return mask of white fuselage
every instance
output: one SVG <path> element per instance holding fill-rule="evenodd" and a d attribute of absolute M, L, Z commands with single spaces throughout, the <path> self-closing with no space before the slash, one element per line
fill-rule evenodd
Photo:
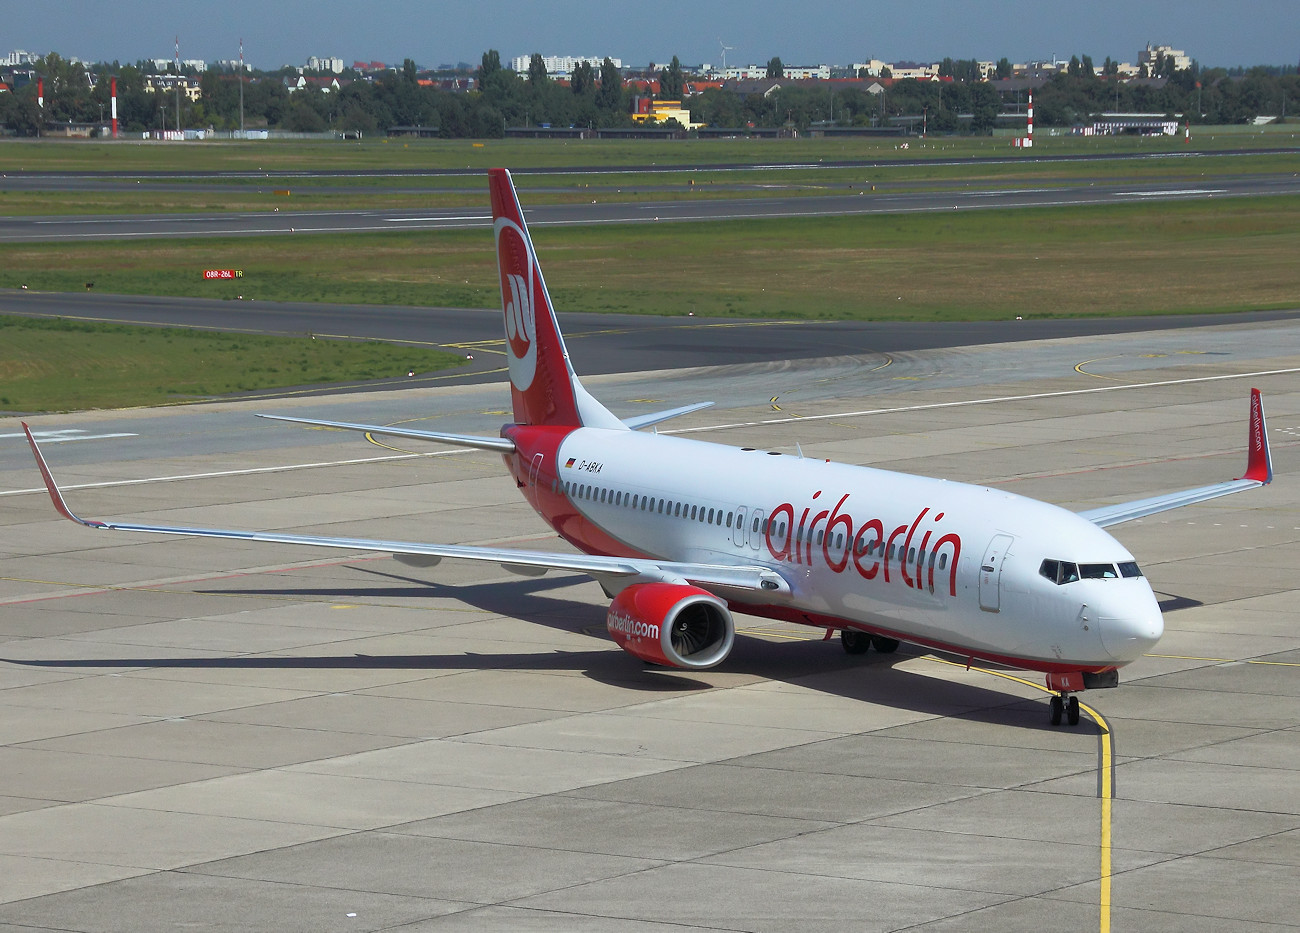
<path fill-rule="evenodd" d="M 558 479 L 537 505 L 556 530 L 583 549 L 684 562 L 770 568 L 787 580 L 791 593 L 767 602 L 732 601 L 739 609 L 813 625 L 855 627 L 984 659 L 1003 660 L 1042 670 L 1111 669 L 1134 660 L 1160 638 L 1163 622 L 1153 593 L 1129 552 L 1105 531 L 1065 509 L 995 489 L 765 451 L 628 431 L 581 428 L 570 431 L 557 448 Z M 1088 569 L 1091 578 L 1048 580 L 1043 561 Z"/>

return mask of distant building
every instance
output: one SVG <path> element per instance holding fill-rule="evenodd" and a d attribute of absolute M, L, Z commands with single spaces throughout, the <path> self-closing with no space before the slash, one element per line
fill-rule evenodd
<path fill-rule="evenodd" d="M 23 50 L 13 50 L 7 55 L 0 58 L 0 67 L 14 67 L 22 65 L 36 63 L 38 56 Z"/>
<path fill-rule="evenodd" d="M 631 116 L 633 121 L 644 124 L 648 122 L 665 123 L 669 120 L 675 120 L 683 127 L 689 130 L 696 129 L 704 124 L 692 121 L 689 110 L 683 108 L 681 100 L 651 100 L 647 98 L 637 98 L 634 103 L 634 110 Z"/>
<path fill-rule="evenodd" d="M 603 65 L 605 56 L 543 56 L 543 62 L 549 75 L 570 75 L 579 64 L 586 62 L 597 72 Z M 532 55 L 514 57 L 511 61 L 511 69 L 519 73 L 526 73 L 530 67 Z M 614 66 L 621 69 L 623 64 L 621 59 L 611 57 Z"/>
<path fill-rule="evenodd" d="M 307 88 L 314 88 L 324 93 L 337 92 L 340 88 L 340 84 L 337 78 L 329 77 L 308 77 L 300 74 L 296 76 L 285 78 L 283 82 L 286 89 L 290 93 Z"/>
<path fill-rule="evenodd" d="M 861 75 L 865 71 L 866 75 L 870 77 L 880 77 L 882 69 L 889 67 L 887 63 L 880 60 L 872 59 L 866 62 L 853 64 L 852 68 L 855 74 Z"/>
<path fill-rule="evenodd" d="M 1176 135 L 1179 127 L 1178 119 L 1159 113 L 1101 113 L 1090 126 L 1078 127 L 1073 132 L 1082 135 Z"/>
<path fill-rule="evenodd" d="M 898 62 L 889 66 L 892 78 L 896 80 L 902 79 L 929 80 L 939 80 L 939 63 Z"/>
<path fill-rule="evenodd" d="M 1139 52 L 1138 61 L 1139 68 L 1145 64 L 1150 75 L 1154 70 L 1158 59 L 1162 58 L 1166 60 L 1173 59 L 1173 70 L 1185 70 L 1191 68 L 1192 60 L 1184 51 L 1174 49 L 1170 46 L 1165 45 L 1153 47 L 1149 42 L 1145 49 Z"/>
<path fill-rule="evenodd" d="M 783 65 L 782 70 L 784 78 L 807 80 L 830 80 L 832 70 L 828 64 L 813 66 L 799 66 Z M 722 74 L 723 79 L 729 81 L 747 81 L 767 78 L 768 65 L 764 64 L 749 64 L 742 66 L 728 67 Z"/>
<path fill-rule="evenodd" d="M 180 63 L 182 70 L 191 70 L 201 73 L 207 71 L 207 63 L 202 60 L 181 60 Z M 153 59 L 151 62 L 156 71 L 170 71 L 175 69 L 175 59 Z"/>
<path fill-rule="evenodd" d="M 144 75 L 145 91 L 156 93 L 160 92 L 169 93 L 179 90 L 192 102 L 197 102 L 201 97 L 201 90 L 199 81 L 188 75 L 164 74 Z"/>
<path fill-rule="evenodd" d="M 341 58 L 335 57 L 327 57 L 323 58 L 315 56 L 308 57 L 306 65 L 307 70 L 318 71 L 326 71 L 336 74 L 341 74 L 344 69 L 344 62 Z"/>

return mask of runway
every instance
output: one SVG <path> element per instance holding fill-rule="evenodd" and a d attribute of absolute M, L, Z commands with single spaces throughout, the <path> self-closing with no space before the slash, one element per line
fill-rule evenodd
<path fill-rule="evenodd" d="M 599 197 L 588 204 L 540 205 L 524 210 L 529 226 L 740 220 L 763 218 L 926 212 L 1002 208 L 1054 207 L 1210 198 L 1292 194 L 1300 192 L 1300 177 L 1295 172 L 1244 176 L 1216 176 L 1198 184 L 1171 182 L 1072 183 L 1055 186 L 887 193 L 875 193 L 862 185 L 846 194 L 709 199 L 702 196 L 642 203 L 602 202 Z M 46 242 L 80 240 L 379 232 L 489 227 L 492 220 L 484 197 L 483 209 L 270 211 L 164 215 L 0 216 L 0 242 Z"/>
<path fill-rule="evenodd" d="M 1119 689 L 1084 694 L 1098 718 L 1075 730 L 1049 728 L 1041 690 L 913 651 L 851 659 L 816 632 L 747 619 L 730 661 L 707 674 L 646 670 L 603 636 L 604 596 L 592 582 L 554 574 L 535 580 L 449 562 L 422 572 L 382 559 L 229 542 L 157 540 L 81 530 L 53 514 L 10 418 L 0 426 L 0 928 L 79 930 L 265 929 L 812 930 L 1274 929 L 1294 925 L 1300 903 L 1293 880 L 1300 857 L 1300 633 L 1295 624 L 1300 528 L 1296 465 L 1300 436 L 1300 322 L 1284 320 L 902 350 L 887 364 L 872 353 L 594 376 L 587 386 L 622 415 L 715 397 L 718 407 L 663 426 L 699 437 L 980 482 L 1079 508 L 1240 475 L 1249 386 L 1263 389 L 1278 479 L 1270 487 L 1119 527 L 1166 608 L 1166 635 L 1154 654 L 1125 669 Z M 40 417 L 34 428 L 64 434 L 48 453 L 76 508 L 87 516 L 556 548 L 489 453 L 383 449 L 350 435 L 254 421 L 264 399 L 177 408 Z M 285 401 L 283 411 L 349 420 L 409 421 L 492 434 L 503 418 L 501 385 L 470 384 Z"/>

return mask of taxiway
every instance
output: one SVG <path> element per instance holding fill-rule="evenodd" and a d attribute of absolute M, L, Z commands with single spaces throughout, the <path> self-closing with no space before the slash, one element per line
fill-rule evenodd
<path fill-rule="evenodd" d="M 57 518 L 11 418 L 0 423 L 0 930 L 172 930 L 185 925 L 234 930 L 1025 930 L 1271 930 L 1295 925 L 1300 844 L 1300 631 L 1295 618 L 1300 560 L 1300 323 L 1285 320 L 927 349 L 839 358 L 599 375 L 586 385 L 622 415 L 715 397 L 720 407 L 662 426 L 701 437 L 986 483 L 1078 508 L 1240 475 L 1249 386 L 1264 390 L 1278 479 L 1272 486 L 1115 529 L 1137 556 L 1166 608 L 1166 635 L 1154 654 L 1125 669 L 1119 689 L 1084 694 L 1097 716 L 1076 730 L 1049 728 L 1041 689 L 914 651 L 850 658 L 812 631 L 746 619 L 731 660 L 706 674 L 647 670 L 603 636 L 604 597 L 594 582 L 557 574 L 527 581 L 495 568 L 452 563 L 420 572 L 387 559 L 272 546 L 93 533 Z M 354 435 L 254 421 L 265 399 L 32 419 L 37 431 L 64 433 L 47 453 L 75 508 L 89 516 L 554 548 L 558 543 L 516 494 L 495 455 L 377 447 Z M 276 402 L 306 416 L 400 421 L 491 433 L 503 418 L 504 387 L 476 384 Z"/>

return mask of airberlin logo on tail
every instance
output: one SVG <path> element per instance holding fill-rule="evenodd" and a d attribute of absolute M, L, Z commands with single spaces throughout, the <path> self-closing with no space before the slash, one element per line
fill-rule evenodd
<path fill-rule="evenodd" d="M 508 369 L 512 384 L 519 391 L 526 391 L 532 384 L 536 371 L 537 357 L 534 260 L 523 232 L 515 223 L 506 218 L 498 218 L 495 225 L 505 324 Z"/>

